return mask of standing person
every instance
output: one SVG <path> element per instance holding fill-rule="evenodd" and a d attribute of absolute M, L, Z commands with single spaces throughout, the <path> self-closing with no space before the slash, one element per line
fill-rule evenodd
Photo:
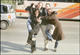
<path fill-rule="evenodd" d="M 39 2 L 36 7 L 36 9 L 38 9 L 40 13 L 41 16 L 43 16 L 43 3 L 41 2 Z"/>
<path fill-rule="evenodd" d="M 41 29 L 44 36 L 44 50 L 47 50 L 46 46 L 48 42 L 48 38 L 45 32 L 46 31 L 46 27 L 49 26 L 46 22 L 45 18 L 43 18 L 44 20 L 44 22 L 42 22 Z M 51 8 L 49 3 L 46 3 L 44 9 L 43 7 L 43 11 L 42 16 L 48 16 L 49 14 L 48 13 L 48 9 Z"/>
<path fill-rule="evenodd" d="M 32 36 L 31 49 L 32 54 L 36 49 L 36 38 L 35 34 L 36 36 L 39 31 L 41 22 L 41 20 L 40 13 L 38 9 L 36 9 L 34 15 L 30 17 L 32 17 L 34 19 L 31 23 L 32 28 L 32 32 L 31 36 Z"/>
<path fill-rule="evenodd" d="M 29 33 L 29 34 L 28 38 L 27 43 L 31 45 L 31 52 L 33 53 L 36 49 L 36 37 L 35 37 L 39 31 L 39 27 L 41 23 L 40 16 L 40 11 L 37 9 L 33 8 L 33 5 L 35 4 L 31 4 L 31 6 L 25 9 L 28 10 L 29 10 L 30 16 L 28 19 L 27 25 Z"/>
<path fill-rule="evenodd" d="M 32 28 L 31 23 L 33 19 L 33 18 L 30 17 L 33 16 L 35 10 L 35 6 L 33 2 L 32 4 L 25 9 L 26 10 L 30 11 L 29 12 L 29 16 L 27 22 L 27 26 L 29 34 L 28 37 L 27 43 L 30 44 L 31 44 L 32 37 L 31 36 Z"/>
<path fill-rule="evenodd" d="M 56 52 L 56 49 L 58 45 L 58 41 L 63 39 L 63 32 L 62 32 L 62 28 L 60 23 L 57 17 L 56 17 L 56 12 L 52 12 L 51 9 L 48 9 L 49 16 L 46 16 L 45 19 L 43 18 L 42 22 L 45 22 L 46 21 L 47 24 L 50 24 L 55 26 L 55 29 L 53 29 L 53 31 L 51 35 L 49 31 L 47 31 L 48 33 L 47 34 L 50 34 L 46 36 L 52 37 L 55 40 L 57 41 L 55 42 L 54 50 Z M 44 20 L 46 20 L 44 21 Z"/>
<path fill-rule="evenodd" d="M 44 51 L 45 50 L 48 50 L 46 47 L 48 43 L 48 41 L 53 41 L 52 35 L 55 29 L 55 26 L 52 24 L 48 24 L 50 23 L 46 22 L 47 24 L 45 32 L 46 36 L 47 34 L 47 39 L 44 41 L 47 41 L 45 47 Z M 47 17 L 51 15 L 52 11 L 52 9 L 50 8 L 46 11 L 48 11 L 48 16 Z"/>
<path fill-rule="evenodd" d="M 51 8 L 49 3 L 46 3 L 44 9 L 43 7 L 43 11 L 42 15 L 44 16 L 48 16 L 48 9 Z"/>

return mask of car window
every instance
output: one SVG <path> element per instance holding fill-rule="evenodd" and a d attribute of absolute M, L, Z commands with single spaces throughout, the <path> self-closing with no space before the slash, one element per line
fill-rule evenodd
<path fill-rule="evenodd" d="M 0 4 L 1 10 L 0 8 L 0 13 L 7 13 L 8 11 L 7 6 L 1 5 Z"/>
<path fill-rule="evenodd" d="M 9 8 L 9 12 L 12 13 L 14 12 L 14 10 L 13 6 L 10 6 Z"/>

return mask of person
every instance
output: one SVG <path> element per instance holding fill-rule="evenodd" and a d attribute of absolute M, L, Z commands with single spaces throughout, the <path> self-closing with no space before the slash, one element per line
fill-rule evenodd
<path fill-rule="evenodd" d="M 48 24 L 46 28 L 46 31 L 45 32 L 48 38 L 48 40 L 52 41 L 52 39 L 51 35 L 53 34 L 55 27 L 53 24 Z M 50 7 L 48 10 L 48 16 L 52 15 L 51 14 L 52 10 Z"/>
<path fill-rule="evenodd" d="M 28 30 L 29 34 L 28 38 L 27 43 L 31 45 L 31 52 L 33 53 L 36 49 L 36 37 L 35 37 L 37 34 L 39 30 L 39 26 L 41 22 L 40 17 L 40 13 L 38 9 L 34 8 L 34 3 L 32 3 L 31 6 L 29 6 L 25 9 L 29 11 L 30 15 L 28 18 L 27 25 Z"/>
<path fill-rule="evenodd" d="M 32 27 L 30 23 L 33 21 L 30 21 L 34 19 L 32 18 L 31 20 L 31 16 L 33 16 L 35 10 L 38 9 L 40 13 L 40 17 L 42 14 L 42 5 L 43 5 L 40 1 L 36 6 L 33 4 L 35 3 L 33 3 L 24 10 L 28 10 L 30 15 L 28 18 L 27 25 L 27 26 L 29 33 L 27 41 L 27 44 L 25 45 L 30 44 L 31 44 L 31 38 L 32 40 L 31 36 L 31 33 Z"/>
<path fill-rule="evenodd" d="M 27 43 L 30 44 L 31 44 L 31 39 L 32 39 L 31 35 L 32 29 L 31 23 L 33 19 L 30 17 L 33 16 L 35 10 L 35 6 L 33 2 L 31 5 L 24 9 L 29 11 L 29 16 L 27 21 L 27 25 L 28 31 L 29 33 L 26 45 L 27 45 Z"/>
<path fill-rule="evenodd" d="M 46 3 L 44 8 L 43 9 L 42 13 L 43 11 L 42 15 L 44 16 L 48 16 L 48 9 L 51 8 L 49 3 Z"/>
<path fill-rule="evenodd" d="M 36 5 L 36 9 L 38 9 L 40 13 L 41 16 L 43 16 L 43 4 L 44 3 L 40 2 Z"/>
<path fill-rule="evenodd" d="M 38 9 L 37 10 L 36 8 L 35 13 L 32 17 L 34 19 L 31 24 L 32 26 L 32 33 L 33 31 L 32 36 L 32 38 L 31 49 L 32 54 L 36 49 L 36 38 L 35 34 L 36 36 L 39 31 L 41 22 L 41 20 L 40 13 Z"/>
<path fill-rule="evenodd" d="M 58 46 L 58 41 L 62 40 L 63 39 L 64 35 L 63 34 L 62 28 L 61 25 L 57 17 L 56 17 L 56 12 L 53 11 L 51 11 L 51 9 L 48 9 L 49 16 L 46 16 L 45 19 L 43 17 L 42 22 L 45 22 L 46 21 L 47 24 L 50 24 L 55 26 L 55 29 L 52 29 L 53 32 L 52 33 L 51 35 L 49 31 L 48 32 L 47 34 L 49 33 L 50 34 L 50 36 L 48 35 L 47 36 L 52 37 L 53 39 L 57 41 L 55 42 L 54 50 L 52 50 L 56 52 L 57 46 Z M 46 20 L 44 21 L 44 20 Z M 48 42 L 47 43 L 48 43 Z"/>
<path fill-rule="evenodd" d="M 45 16 L 48 16 L 48 12 L 46 11 L 50 8 L 50 4 L 48 3 L 47 2 L 44 9 L 43 7 L 43 3 L 41 2 L 39 2 L 36 7 L 36 9 L 39 9 L 41 18 Z M 45 23 L 40 23 L 43 25 L 40 25 L 40 27 L 44 36 L 44 40 L 45 44 L 44 44 L 46 48 L 47 40 L 48 39 L 45 33 L 45 27 L 46 29 Z M 45 49 L 45 48 L 44 47 L 44 49 Z"/>
<path fill-rule="evenodd" d="M 46 46 L 48 42 L 49 39 L 46 34 L 48 33 L 46 28 L 51 25 L 46 23 L 48 22 L 45 21 L 45 19 L 46 18 L 43 18 L 44 20 L 44 22 L 40 23 L 42 24 L 41 27 L 42 32 L 44 36 L 44 50 L 47 50 Z M 43 11 L 42 15 L 43 17 L 46 16 L 50 15 L 48 13 L 48 9 L 51 8 L 49 3 L 46 3 L 44 8 L 43 9 L 42 13 Z"/>

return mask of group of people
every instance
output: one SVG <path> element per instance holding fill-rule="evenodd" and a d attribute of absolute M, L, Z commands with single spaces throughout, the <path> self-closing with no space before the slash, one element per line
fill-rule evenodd
<path fill-rule="evenodd" d="M 58 41 L 63 39 L 63 34 L 62 30 L 61 25 L 57 17 L 56 16 L 57 13 L 55 11 L 54 12 L 50 6 L 50 4 L 48 3 L 45 4 L 45 7 L 43 7 L 43 3 L 40 2 L 36 5 L 33 3 L 24 10 L 28 10 L 30 15 L 28 18 L 27 24 L 28 32 L 29 33 L 27 43 L 31 45 L 31 52 L 33 53 L 36 49 L 36 36 L 38 33 L 41 27 L 42 32 L 44 36 L 44 43 L 45 47 L 44 45 L 44 50 L 48 50 L 46 46 L 47 46 L 48 42 L 49 41 L 53 41 L 53 39 L 56 40 L 55 43 L 54 50 L 55 52 L 58 45 Z M 44 28 L 45 26 L 45 30 Z"/>

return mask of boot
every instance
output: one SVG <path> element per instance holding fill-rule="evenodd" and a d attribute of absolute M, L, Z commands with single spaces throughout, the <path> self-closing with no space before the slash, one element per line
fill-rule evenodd
<path fill-rule="evenodd" d="M 35 50 L 36 52 L 36 41 L 32 41 L 31 46 L 31 52 L 32 54 Z"/>
<path fill-rule="evenodd" d="M 58 43 L 57 39 L 55 43 L 54 50 L 53 50 L 55 53 L 58 45 Z"/>
<path fill-rule="evenodd" d="M 31 45 L 32 40 L 32 36 L 33 32 L 31 31 L 30 30 L 29 35 L 27 40 L 27 44 L 30 44 Z"/>

